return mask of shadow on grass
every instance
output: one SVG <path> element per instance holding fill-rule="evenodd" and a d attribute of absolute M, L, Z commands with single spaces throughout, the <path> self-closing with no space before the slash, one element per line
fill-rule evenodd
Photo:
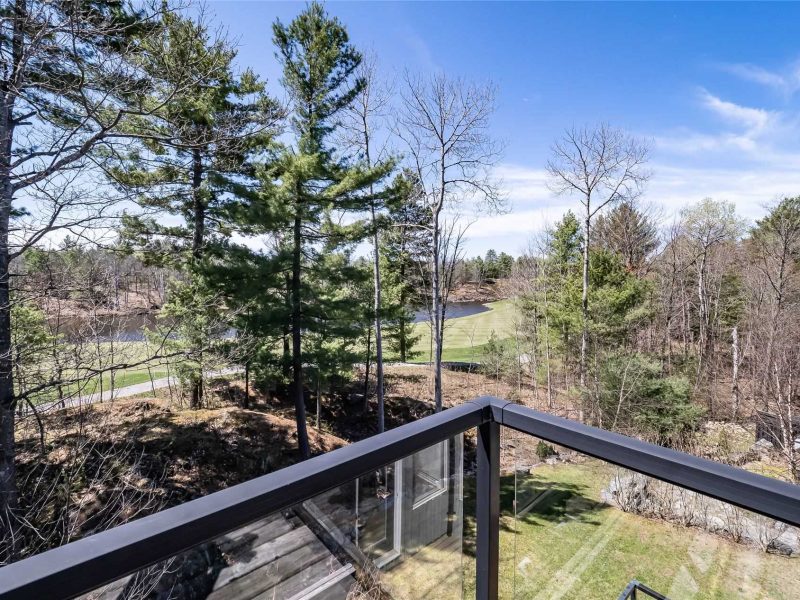
<path fill-rule="evenodd" d="M 521 533 L 515 525 L 515 501 L 517 506 L 518 520 L 532 526 L 553 526 L 568 520 L 598 526 L 603 522 L 596 516 L 608 506 L 586 495 L 588 491 L 587 486 L 544 478 L 540 476 L 520 473 L 516 479 L 513 474 L 501 476 L 500 489 L 501 530 L 516 535 Z M 476 501 L 475 476 L 464 477 L 464 553 L 471 557 L 475 557 L 475 546 L 476 524 L 475 519 Z"/>

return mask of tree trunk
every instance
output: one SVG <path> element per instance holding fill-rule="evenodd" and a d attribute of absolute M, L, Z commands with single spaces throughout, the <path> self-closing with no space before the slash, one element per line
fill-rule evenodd
<path fill-rule="evenodd" d="M 378 418 L 378 433 L 384 432 L 384 386 L 382 340 L 381 309 L 381 284 L 380 269 L 379 236 L 376 219 L 374 203 L 371 208 L 372 212 L 374 256 L 374 307 L 375 341 L 376 381 L 376 390 Z"/>
<path fill-rule="evenodd" d="M 772 368 L 775 342 L 779 326 L 779 318 L 781 314 L 783 305 L 783 293 L 786 264 L 786 254 L 784 245 L 779 268 L 778 278 L 775 288 L 776 293 L 775 306 L 771 316 L 764 368 L 765 376 L 759 380 L 758 390 L 759 394 L 763 399 L 763 406 L 764 410 L 768 409 L 769 402 L 767 397 L 763 392 L 763 383 L 770 375 L 770 369 Z"/>
<path fill-rule="evenodd" d="M 0 539 L 5 541 L 5 551 L 11 560 L 16 555 L 15 540 L 16 520 L 14 514 L 18 505 L 18 493 L 15 466 L 15 403 L 12 368 L 11 317 L 9 269 L 10 257 L 8 242 L 9 224 L 14 191 L 13 187 L 11 166 L 14 125 L 13 121 L 14 91 L 4 90 L 0 115 Z M 17 0 L 13 22 L 13 66 L 17 66 L 22 59 L 23 43 L 22 25 L 26 17 L 26 5 L 24 0 Z"/>
<path fill-rule="evenodd" d="M 202 196 L 202 178 L 203 170 L 201 150 L 197 148 L 192 151 L 192 191 L 194 223 L 192 245 L 192 259 L 194 263 L 201 259 L 203 251 L 205 228 L 205 216 L 206 209 L 205 202 Z M 191 409 L 198 409 L 202 405 L 203 397 L 203 387 L 202 383 L 203 377 L 202 358 L 200 364 L 200 372 L 190 379 L 190 405 Z M 195 353 L 200 354 L 199 349 L 195 348 Z"/>
<path fill-rule="evenodd" d="M 302 458 L 306 459 L 310 456 L 310 452 L 307 429 L 305 405 L 303 385 L 302 340 L 301 268 L 301 231 L 302 223 L 299 213 L 300 209 L 298 205 L 294 223 L 294 239 L 291 288 L 291 317 L 292 339 L 292 388 L 291 393 L 294 400 L 297 428 L 298 445 Z"/>
<path fill-rule="evenodd" d="M 588 300 L 589 278 L 589 264 L 590 256 L 589 252 L 590 230 L 590 207 L 589 200 L 587 197 L 586 204 L 586 215 L 584 224 L 582 286 L 582 327 L 579 372 L 579 381 L 581 388 L 585 388 L 586 384 L 586 362 L 588 346 Z M 584 421 L 584 413 L 582 405 L 579 412 L 580 421 Z"/>
<path fill-rule="evenodd" d="M 399 325 L 399 330 L 398 337 L 400 360 L 403 363 L 407 361 L 407 345 L 405 311 L 406 304 L 405 279 L 405 260 L 401 251 L 400 278 L 401 286 L 400 297 L 401 315 L 398 321 Z"/>
<path fill-rule="evenodd" d="M 703 254 L 698 269 L 698 282 L 697 287 L 699 319 L 698 359 L 697 376 L 694 389 L 698 390 L 702 384 L 710 355 L 710 327 L 711 323 L 710 314 L 710 300 L 706 282 L 708 254 L 706 249 Z M 713 389 L 708 392 L 708 415 L 713 418 L 714 412 L 714 402 Z"/>
<path fill-rule="evenodd" d="M 289 323 L 289 319 L 286 319 L 283 326 L 282 333 L 282 338 L 283 348 L 281 369 L 284 380 L 288 381 L 291 377 L 291 353 L 290 346 L 291 328 Z M 291 315 L 292 309 L 292 298 L 291 275 L 286 272 L 285 277 L 286 305 L 287 314 Z"/>
<path fill-rule="evenodd" d="M 249 361 L 245 361 L 245 385 L 244 408 L 249 410 L 250 406 L 250 399 L 249 382 L 250 366 Z"/>
<path fill-rule="evenodd" d="M 439 213 L 437 209 L 434 213 L 432 251 L 433 255 L 432 268 L 432 299 L 433 321 L 432 333 L 434 378 L 434 394 L 435 412 L 440 412 L 442 408 L 442 383 L 441 360 L 442 353 L 441 326 L 441 315 L 440 274 L 440 248 Z"/>
<path fill-rule="evenodd" d="M 317 371 L 316 400 L 316 415 L 315 424 L 318 431 L 320 430 L 321 406 L 321 387 L 320 372 L 318 367 Z"/>
<path fill-rule="evenodd" d="M 9 264 L 8 229 L 10 206 L 10 180 L 8 185 L 4 186 L 4 196 L 0 205 L 0 533 L 3 540 L 12 540 L 15 521 L 13 514 L 17 507 L 18 499 L 15 465 L 15 411 L 16 399 L 14 395 L 11 356 L 12 351 L 11 334 L 11 312 L 9 286 Z M 13 555 L 14 547 L 7 547 L 6 551 Z"/>
<path fill-rule="evenodd" d="M 193 226 L 192 253 L 193 259 L 198 260 L 202 257 L 205 228 L 205 202 L 202 196 L 202 176 L 203 172 L 202 157 L 200 149 L 194 149 L 192 157 L 192 189 L 193 215 L 194 221 Z"/>
<path fill-rule="evenodd" d="M 549 339 L 549 332 L 550 334 L 548 312 L 549 314 L 547 287 L 545 287 L 544 298 L 544 318 L 545 324 L 544 331 L 546 372 L 547 388 L 548 408 L 552 410 L 554 408 L 553 391 L 551 372 L 551 357 Z M 548 286 L 548 282 L 545 282 L 545 286 Z"/>
<path fill-rule="evenodd" d="M 739 342 L 738 327 L 734 326 L 731 333 L 732 337 L 732 402 L 733 406 L 732 411 L 732 421 L 736 421 L 738 413 L 740 402 L 739 375 L 739 357 L 740 353 Z"/>
<path fill-rule="evenodd" d="M 371 362 L 371 334 L 372 332 L 371 327 L 367 329 L 367 337 L 365 363 L 365 371 L 363 393 L 363 412 L 367 413 L 369 409 L 369 405 L 368 401 L 369 397 L 369 378 Z"/>

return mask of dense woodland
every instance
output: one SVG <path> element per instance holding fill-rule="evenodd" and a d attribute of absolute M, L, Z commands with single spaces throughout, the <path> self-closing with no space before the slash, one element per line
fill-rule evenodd
<path fill-rule="evenodd" d="M 692 450 L 693 433 L 707 420 L 751 423 L 765 412 L 773 415 L 780 429 L 773 448 L 785 468 L 779 475 L 800 482 L 798 395 L 800 316 L 800 197 L 771 198 L 764 218 L 747 223 L 725 199 L 701 199 L 676 213 L 664 213 L 647 193 L 648 145 L 605 123 L 570 129 L 554 143 L 548 170 L 552 191 L 570 198 L 575 207 L 543 232 L 531 232 L 531 246 L 517 257 L 491 250 L 483 257 L 467 257 L 468 211 L 501 212 L 509 208 L 493 171 L 502 147 L 490 134 L 495 88 L 446 75 L 401 74 L 391 87 L 379 68 L 379 57 L 365 56 L 348 39 L 346 26 L 313 2 L 293 22 L 271 24 L 272 48 L 284 71 L 280 81 L 265 81 L 236 61 L 236 48 L 202 9 L 157 3 L 15 1 L 2 3 L 0 144 L 0 523 L 4 562 L 71 540 L 70 478 L 92 478 L 81 470 L 56 481 L 43 469 L 17 470 L 16 432 L 22 419 L 40 429 L 42 458 L 60 444 L 44 434 L 55 413 L 95 384 L 118 386 L 128 369 L 172 365 L 188 411 L 206 406 L 211 374 L 235 368 L 253 385 L 293 405 L 300 456 L 310 456 L 308 407 L 322 397 L 338 403 L 355 388 L 362 391 L 363 419 L 375 433 L 385 428 L 384 365 L 416 359 L 414 311 L 427 310 L 431 343 L 430 394 L 418 399 L 443 410 L 442 359 L 451 293 L 459 286 L 503 285 L 515 308 L 514 332 L 479 341 L 479 370 L 517 389 L 515 400 L 662 444 Z M 154 315 L 140 343 L 118 343 L 113 333 L 139 314 Z M 39 484 L 65 488 L 61 512 L 39 502 Z M 91 527 L 96 531 L 160 506 L 150 497 L 134 514 L 117 514 Z M 95 452 L 72 439 L 72 452 Z"/>

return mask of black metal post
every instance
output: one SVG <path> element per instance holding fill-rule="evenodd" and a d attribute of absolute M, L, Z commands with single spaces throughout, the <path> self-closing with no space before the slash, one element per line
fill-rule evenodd
<path fill-rule="evenodd" d="M 499 511 L 500 494 L 499 475 L 500 427 L 499 423 L 492 421 L 478 426 L 477 448 L 476 515 L 476 600 L 496 600 L 498 596 L 499 534 Z"/>

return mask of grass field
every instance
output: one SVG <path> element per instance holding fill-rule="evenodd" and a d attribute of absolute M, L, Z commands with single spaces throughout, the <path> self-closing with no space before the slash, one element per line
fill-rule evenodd
<path fill-rule="evenodd" d="M 512 337 L 514 330 L 515 307 L 512 300 L 502 300 L 485 304 L 491 309 L 485 312 L 446 321 L 444 340 L 443 361 L 480 362 L 483 350 L 493 331 L 500 340 Z M 429 362 L 431 341 L 430 328 L 427 323 L 416 323 L 415 333 L 421 335 L 414 349 L 419 353 L 413 362 Z"/>
<path fill-rule="evenodd" d="M 518 507 L 546 491 L 527 514 L 514 520 L 515 481 L 513 476 L 503 477 L 500 580 L 501 598 L 583 598 L 615 598 L 633 578 L 674 599 L 697 599 L 758 598 L 783 599 L 796 598 L 800 583 L 800 559 L 768 554 L 699 529 L 684 527 L 623 512 L 600 501 L 600 492 L 613 476 L 613 466 L 591 460 L 581 464 L 541 465 L 516 485 L 516 498 Z M 472 581 L 472 573 L 466 573 L 466 583 Z"/>
<path fill-rule="evenodd" d="M 98 348 L 90 349 L 86 348 L 82 350 L 87 359 L 91 357 L 93 368 L 101 368 L 107 365 L 129 363 L 138 363 L 155 354 L 157 349 L 147 342 L 101 342 Z M 169 376 L 170 371 L 164 361 L 154 361 L 150 366 L 146 364 L 114 371 L 113 385 L 115 389 Z M 87 396 L 97 392 L 109 390 L 112 384 L 112 372 L 107 372 L 100 376 L 96 376 L 78 384 L 65 385 L 62 389 L 66 396 Z M 50 388 L 44 393 L 40 394 L 33 400 L 37 403 L 50 401 L 58 397 L 56 388 Z M 68 371 L 63 374 L 67 379 L 71 376 Z"/>

